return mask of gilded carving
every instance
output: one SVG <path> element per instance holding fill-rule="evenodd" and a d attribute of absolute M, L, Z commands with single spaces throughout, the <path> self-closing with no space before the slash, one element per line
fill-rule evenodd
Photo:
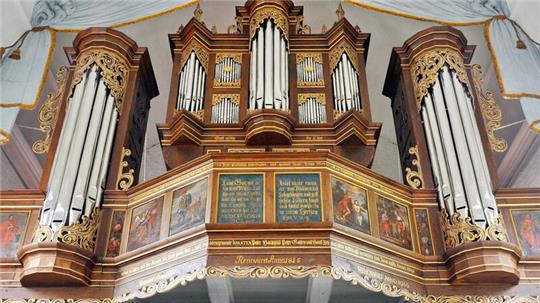
<path fill-rule="evenodd" d="M 101 212 L 96 206 L 90 216 L 82 215 L 80 222 L 74 224 L 70 226 L 63 226 L 55 231 L 50 226 L 40 225 L 36 230 L 33 237 L 33 243 L 50 242 L 58 242 L 78 247 L 88 251 L 93 252 L 96 244 L 98 230 L 101 214 Z"/>
<path fill-rule="evenodd" d="M 218 104 L 222 102 L 223 99 L 228 99 L 233 103 L 237 105 L 239 105 L 240 101 L 240 94 L 213 94 L 212 97 L 212 104 L 213 106 Z"/>
<path fill-rule="evenodd" d="M 416 57 L 411 65 L 411 70 L 415 95 L 416 99 L 416 103 L 419 109 L 424 96 L 428 95 L 428 90 L 435 82 L 438 76 L 439 71 L 447 64 L 452 69 L 456 71 L 458 79 L 468 87 L 469 85 L 462 57 L 460 53 L 450 48 L 436 48 L 423 53 Z"/>
<path fill-rule="evenodd" d="M 225 58 L 229 58 L 233 59 L 233 61 L 239 64 L 241 64 L 241 54 L 239 53 L 220 53 L 216 54 L 216 62 L 214 63 L 218 64 L 224 61 Z"/>
<path fill-rule="evenodd" d="M 304 23 L 304 16 L 299 16 L 297 19 L 296 27 L 295 30 L 297 34 L 303 35 L 308 34 L 308 35 L 311 34 L 311 28 L 309 25 L 305 24 Z"/>
<path fill-rule="evenodd" d="M 72 92 L 74 86 L 81 82 L 84 72 L 94 64 L 96 64 L 101 70 L 100 74 L 103 80 L 109 89 L 111 94 L 115 99 L 115 103 L 119 113 L 121 114 L 122 110 L 122 105 L 128 77 L 129 70 L 129 66 L 126 60 L 112 52 L 100 50 L 90 50 L 81 54 L 77 60 L 74 73 L 71 90 Z"/>
<path fill-rule="evenodd" d="M 241 65 L 242 54 L 238 53 L 234 54 L 235 53 L 218 53 L 216 56 L 216 60 L 215 64 L 217 69 L 217 65 L 221 63 L 227 58 L 229 58 L 233 60 L 236 64 Z M 226 88 L 236 88 L 240 87 L 241 83 L 241 82 L 240 76 L 237 81 L 231 82 L 233 81 L 224 82 L 220 81 L 217 76 L 216 78 L 215 76 L 213 86 L 215 87 Z M 225 67 L 222 72 L 231 72 L 232 70 L 233 69 L 228 69 L 228 71 Z"/>
<path fill-rule="evenodd" d="M 464 218 L 457 212 L 456 212 L 450 216 L 445 209 L 442 209 L 440 218 L 443 234 L 445 246 L 448 249 L 467 243 L 488 240 L 493 240 L 507 242 L 508 240 L 505 228 L 504 228 L 501 217 L 497 217 L 496 221 L 484 229 L 474 224 L 469 216 Z"/>
<path fill-rule="evenodd" d="M 502 152 L 506 151 L 508 147 L 506 139 L 496 137 L 494 132 L 501 125 L 502 117 L 502 112 L 499 106 L 494 99 L 492 92 L 485 92 L 483 89 L 483 72 L 481 66 L 477 64 L 472 66 L 473 81 L 478 95 L 480 106 L 488 137 L 489 142 L 492 150 L 496 152 Z"/>
<path fill-rule="evenodd" d="M 184 48 L 181 54 L 181 58 L 180 65 L 182 68 L 186 63 L 190 56 L 191 52 L 194 52 L 206 71 L 208 71 L 209 54 L 208 54 L 207 50 L 203 47 L 201 43 L 195 40 L 194 40 Z"/>
<path fill-rule="evenodd" d="M 127 172 L 124 172 L 124 168 L 127 168 L 129 165 L 128 161 L 124 158 L 131 156 L 132 152 L 131 150 L 123 147 L 122 150 L 122 160 L 119 168 L 117 184 L 119 189 L 123 190 L 127 190 L 128 189 L 133 185 L 134 179 L 134 169 L 130 168 L 129 168 Z"/>
<path fill-rule="evenodd" d="M 203 109 L 198 111 L 192 112 L 192 114 L 193 114 L 200 120 L 202 121 L 204 117 L 204 111 Z"/>
<path fill-rule="evenodd" d="M 330 66 L 331 70 L 333 70 L 339 62 L 343 53 L 346 53 L 350 59 L 357 72 L 360 70 L 358 64 L 358 59 L 357 54 L 353 47 L 349 43 L 343 40 L 336 45 L 332 47 L 329 54 Z"/>
<path fill-rule="evenodd" d="M 265 7 L 258 10 L 251 16 L 250 23 L 250 39 L 255 35 L 256 31 L 259 27 L 262 22 L 269 18 L 273 20 L 277 27 L 279 27 L 283 32 L 285 39 L 288 39 L 288 19 L 284 12 L 276 8 L 270 7 Z"/>
<path fill-rule="evenodd" d="M 58 88 L 56 92 L 50 93 L 47 95 L 47 99 L 41 108 L 39 114 L 40 129 L 46 134 L 44 139 L 37 139 L 32 146 L 32 149 L 35 153 L 40 154 L 48 152 L 51 139 L 51 133 L 53 132 L 57 117 L 58 109 L 61 103 L 61 97 L 64 92 L 68 76 L 68 67 L 64 66 L 59 68 L 56 74 L 56 81 Z"/>
<path fill-rule="evenodd" d="M 415 189 L 419 189 L 423 188 L 423 183 L 424 185 L 421 167 L 419 164 L 418 146 L 413 146 L 409 148 L 409 153 L 412 157 L 412 159 L 411 164 L 417 167 L 417 171 L 413 170 L 409 167 L 405 167 L 406 175 L 406 181 L 408 185 Z"/>
<path fill-rule="evenodd" d="M 227 29 L 227 33 L 230 34 L 242 34 L 243 32 L 243 27 L 241 21 L 242 21 L 241 17 L 237 16 L 235 19 L 236 23 L 234 25 L 230 25 Z"/>
<path fill-rule="evenodd" d="M 321 53 L 307 53 L 301 52 L 303 53 L 297 53 L 296 55 L 296 59 L 297 65 L 301 64 L 306 58 L 310 58 L 312 59 L 314 63 L 323 64 L 322 55 Z M 300 87 L 323 87 L 324 85 L 324 81 L 321 77 L 321 79 L 317 81 L 306 81 L 300 79 L 300 77 L 297 81 L 297 85 Z M 311 65 L 308 66 L 304 68 L 306 68 L 306 72 L 312 72 L 315 68 L 315 66 Z"/>
<path fill-rule="evenodd" d="M 326 104 L 326 98 L 324 93 L 321 93 L 317 94 L 298 94 L 298 106 L 302 105 L 303 104 L 310 98 L 315 98 L 315 101 L 320 104 Z"/>

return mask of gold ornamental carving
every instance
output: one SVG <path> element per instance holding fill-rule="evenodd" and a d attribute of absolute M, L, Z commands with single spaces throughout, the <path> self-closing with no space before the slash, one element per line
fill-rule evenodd
<path fill-rule="evenodd" d="M 423 99 L 428 93 L 428 89 L 434 84 L 437 79 L 439 71 L 446 65 L 455 70 L 458 78 L 463 84 L 469 87 L 469 83 L 467 77 L 464 65 L 463 59 L 460 53 L 450 48 L 436 48 L 423 53 L 416 57 L 411 65 L 411 71 L 417 107 L 420 108 Z"/>
<path fill-rule="evenodd" d="M 228 99 L 233 103 L 237 105 L 241 104 L 240 103 L 240 94 L 213 94 L 212 99 L 212 105 L 214 106 L 222 102 L 224 98 L 225 99 Z"/>
<path fill-rule="evenodd" d="M 101 211 L 96 206 L 90 215 L 90 216 L 83 215 L 80 221 L 70 226 L 63 226 L 55 231 L 49 226 L 40 225 L 35 232 L 33 238 L 33 243 L 50 242 L 57 242 L 78 247 L 87 251 L 93 252 L 96 246 L 97 234 L 101 216 Z"/>
<path fill-rule="evenodd" d="M 303 62 L 308 58 L 312 59 L 314 63 L 323 64 L 322 55 L 321 53 L 306 53 L 302 52 L 304 53 L 297 53 L 296 56 L 296 61 L 297 65 L 302 63 Z M 324 87 L 324 81 L 321 77 L 321 79 L 317 81 L 309 81 L 297 80 L 297 86 L 302 87 Z M 307 68 L 311 69 L 312 72 L 315 67 L 312 65 L 307 67 Z"/>
<path fill-rule="evenodd" d="M 122 160 L 120 164 L 117 183 L 118 189 L 125 190 L 129 189 L 133 184 L 134 182 L 134 169 L 130 168 L 129 168 L 127 172 L 124 172 L 124 169 L 129 167 L 129 163 L 125 158 L 131 156 L 132 152 L 131 150 L 123 147 L 122 150 Z"/>
<path fill-rule="evenodd" d="M 440 219 L 443 233 L 445 248 L 448 249 L 467 243 L 488 240 L 493 240 L 507 242 L 508 240 L 505 228 L 504 228 L 500 214 L 494 222 L 485 229 L 475 225 L 470 217 L 463 218 L 458 212 L 453 213 L 451 217 L 444 208 L 441 212 Z"/>
<path fill-rule="evenodd" d="M 241 65 L 242 55 L 243 54 L 237 53 L 218 53 L 216 56 L 216 60 L 215 64 L 216 66 L 221 63 L 227 58 L 231 58 L 236 64 Z M 217 77 L 215 77 L 213 87 L 218 88 L 237 88 L 241 86 L 241 81 L 240 77 L 237 81 L 231 82 L 222 82 L 217 79 Z M 232 70 L 224 70 L 224 72 L 229 72 Z"/>
<path fill-rule="evenodd" d="M 260 26 L 262 22 L 269 18 L 273 20 L 276 26 L 282 30 L 286 40 L 288 37 L 288 19 L 284 12 L 276 8 L 270 7 L 265 7 L 256 11 L 250 20 L 250 40 L 254 36 L 257 30 Z"/>
<path fill-rule="evenodd" d="M 46 134 L 44 139 L 37 139 L 32 146 L 33 151 L 38 154 L 42 154 L 48 152 L 52 134 L 57 118 L 58 110 L 61 103 L 61 98 L 64 92 L 68 76 L 68 67 L 64 66 L 59 68 L 56 74 L 57 91 L 47 95 L 47 99 L 41 108 L 39 114 L 40 129 Z"/>
<path fill-rule="evenodd" d="M 203 66 L 205 71 L 208 71 L 209 57 L 209 55 L 205 47 L 203 47 L 201 43 L 195 40 L 193 40 L 184 48 L 181 54 L 181 59 L 180 64 L 181 68 L 184 67 L 190 56 L 191 52 L 194 52 L 198 59 L 201 63 Z"/>
<path fill-rule="evenodd" d="M 408 185 L 415 189 L 420 189 L 424 187 L 423 175 L 419 161 L 418 149 L 417 145 L 409 148 L 409 153 L 412 158 L 411 164 L 417 167 L 416 171 L 408 167 L 405 168 L 406 174 L 406 181 Z"/>
<path fill-rule="evenodd" d="M 309 25 L 305 24 L 304 23 L 304 16 L 300 16 L 297 18 L 296 29 L 295 27 L 296 34 L 304 35 L 308 34 L 307 35 L 311 34 L 311 28 Z"/>
<path fill-rule="evenodd" d="M 228 26 L 227 31 L 228 34 L 241 34 L 243 33 L 242 18 L 238 16 L 236 17 L 235 18 L 235 24 Z"/>
<path fill-rule="evenodd" d="M 100 69 L 100 74 L 106 86 L 110 89 L 110 93 L 115 99 L 115 103 L 119 113 L 121 115 L 124 95 L 127 83 L 129 71 L 129 65 L 125 59 L 113 52 L 100 50 L 90 50 L 81 54 L 77 59 L 73 79 L 71 86 L 71 92 L 77 84 L 81 82 L 84 73 L 88 69 L 95 63 Z"/>
<path fill-rule="evenodd" d="M 324 93 L 321 93 L 317 94 L 298 94 L 298 106 L 299 106 L 305 103 L 310 98 L 314 98 L 317 103 L 324 105 L 326 104 L 326 98 Z"/>
<path fill-rule="evenodd" d="M 481 66 L 475 63 L 472 67 L 473 81 L 479 100 L 480 107 L 485 125 L 488 138 L 491 148 L 495 152 L 505 152 L 508 147 L 506 139 L 500 138 L 495 137 L 495 130 L 501 126 L 502 116 L 502 112 L 499 106 L 494 99 L 492 92 L 485 92 L 483 89 L 483 72 Z"/>
<path fill-rule="evenodd" d="M 331 70 L 334 70 L 336 66 L 339 62 L 344 51 L 348 56 L 357 72 L 360 70 L 358 64 L 358 57 L 356 52 L 350 44 L 344 40 L 343 40 L 331 48 L 329 55 L 330 67 Z"/>
<path fill-rule="evenodd" d="M 202 121 L 204 117 L 204 110 L 203 109 L 196 111 L 192 112 L 190 112 L 198 118 L 198 119 Z"/>

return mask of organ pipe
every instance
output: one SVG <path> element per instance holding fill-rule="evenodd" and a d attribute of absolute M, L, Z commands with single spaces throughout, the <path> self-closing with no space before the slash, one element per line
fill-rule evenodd
<path fill-rule="evenodd" d="M 214 100 L 212 108 L 212 123 L 225 124 L 237 123 L 239 120 L 239 105 L 238 101 L 233 99 L 229 97 L 223 97 L 216 100 Z"/>
<path fill-rule="evenodd" d="M 344 51 L 332 74 L 332 82 L 334 93 L 334 108 L 337 114 L 343 113 L 351 109 L 359 110 L 361 109 L 360 94 L 358 80 L 358 74 L 346 53 Z M 322 74 L 322 67 L 321 72 Z"/>
<path fill-rule="evenodd" d="M 178 91 L 177 110 L 183 109 L 195 113 L 203 109 L 205 84 L 206 78 L 206 72 L 204 67 L 201 63 L 196 54 L 192 51 L 189 58 L 182 69 L 180 79 Z M 223 75 L 224 66 L 225 62 L 221 62 L 224 63 L 216 65 L 216 74 L 222 73 L 221 74 L 222 79 L 225 79 Z"/>

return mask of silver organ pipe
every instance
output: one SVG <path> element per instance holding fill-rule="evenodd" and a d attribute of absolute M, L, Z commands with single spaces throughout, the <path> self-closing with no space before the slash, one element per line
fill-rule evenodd
<path fill-rule="evenodd" d="M 458 79 L 455 72 L 445 65 L 440 71 L 437 79 L 427 95 L 423 98 L 422 114 L 428 147 L 437 188 L 439 193 L 440 204 L 445 207 L 450 215 L 458 211 L 462 217 L 471 217 L 475 224 L 485 228 L 486 224 L 492 224 L 497 216 L 497 211 L 489 174 L 473 110 L 466 86 Z"/>
<path fill-rule="evenodd" d="M 206 72 L 204 66 L 202 65 L 195 52 L 191 52 L 189 58 L 184 65 L 181 71 L 177 104 L 177 110 L 183 109 L 195 113 L 200 111 L 203 109 L 204 99 L 204 93 L 206 77 Z M 220 66 L 216 66 L 216 70 L 217 72 Z"/>
<path fill-rule="evenodd" d="M 322 86 L 324 85 L 322 69 L 322 57 L 315 59 L 314 55 L 308 54 L 297 54 L 297 73 L 298 85 L 307 87 L 312 86 Z"/>
<path fill-rule="evenodd" d="M 212 117 L 212 123 L 223 124 L 228 124 L 237 123 L 239 120 L 239 101 L 230 97 L 219 97 L 213 101 L 212 112 L 211 119 Z"/>
<path fill-rule="evenodd" d="M 334 95 L 334 108 L 336 113 L 339 114 L 343 113 L 351 109 L 359 110 L 361 109 L 360 94 L 357 71 L 345 52 L 341 56 L 340 60 L 336 65 L 333 71 L 332 76 Z M 322 73 L 322 67 L 321 69 L 321 75 Z"/>
<path fill-rule="evenodd" d="M 55 230 L 66 224 L 72 224 L 79 221 L 82 216 L 89 216 L 96 205 L 100 207 L 101 193 L 104 186 L 108 164 L 112 150 L 112 142 L 115 134 L 117 112 L 114 99 L 100 74 L 102 70 L 94 65 L 82 75 L 82 79 L 75 87 L 67 107 L 67 111 L 54 160 L 47 189 L 47 193 L 40 219 L 40 224 L 50 226 Z"/>
<path fill-rule="evenodd" d="M 326 107 L 324 101 L 321 101 L 317 98 L 313 96 L 309 96 L 299 101 L 298 112 L 299 122 L 302 124 L 317 124 L 326 123 L 327 120 L 326 115 Z"/>
<path fill-rule="evenodd" d="M 239 85 L 240 79 L 241 64 L 238 62 L 240 58 L 236 59 L 232 57 L 228 56 L 224 56 L 216 63 L 215 68 L 215 86 L 220 87 L 226 87 L 235 85 Z"/>
<path fill-rule="evenodd" d="M 282 31 L 270 17 L 262 23 L 253 37 L 251 45 L 250 88 L 249 110 L 268 108 L 284 110 L 289 110 L 288 89 L 288 60 L 286 39 Z"/>

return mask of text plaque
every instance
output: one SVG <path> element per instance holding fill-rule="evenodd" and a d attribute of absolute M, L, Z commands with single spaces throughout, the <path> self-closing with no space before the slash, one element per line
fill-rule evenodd
<path fill-rule="evenodd" d="M 218 201 L 218 214 L 217 219 L 218 223 L 262 223 L 264 215 L 264 174 L 219 174 Z"/>
<path fill-rule="evenodd" d="M 321 201 L 320 178 L 320 174 L 316 173 L 307 173 L 301 174 L 291 173 L 275 174 L 276 215 L 277 222 L 321 222 Z"/>

